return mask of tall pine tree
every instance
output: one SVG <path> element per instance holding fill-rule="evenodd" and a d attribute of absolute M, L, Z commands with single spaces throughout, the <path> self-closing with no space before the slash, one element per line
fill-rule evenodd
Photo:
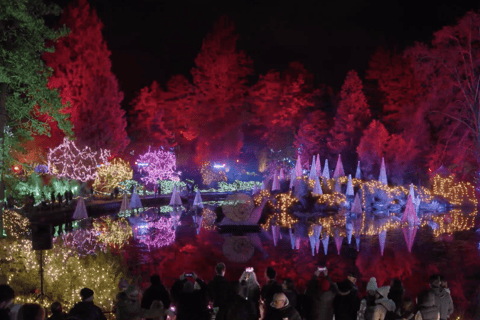
<path fill-rule="evenodd" d="M 352 70 L 348 72 L 340 93 L 340 101 L 334 119 L 333 127 L 331 128 L 328 140 L 328 146 L 332 154 L 341 154 L 346 153 L 343 159 L 352 159 L 355 155 L 355 150 L 358 145 L 362 132 L 368 124 L 371 116 L 369 107 L 364 94 L 362 82 L 355 71 Z M 350 165 L 354 165 L 354 161 L 351 161 Z"/>
<path fill-rule="evenodd" d="M 46 27 L 42 17 L 51 14 L 58 15 L 60 9 L 56 6 L 46 6 L 41 0 L 5 0 L 0 2 L 0 136 L 0 238 L 3 237 L 3 222 L 2 217 L 4 206 L 3 201 L 5 197 L 5 180 L 16 179 L 9 174 L 6 169 L 11 163 L 11 152 L 19 143 L 31 138 L 32 134 L 49 134 L 49 124 L 40 119 L 47 114 L 58 123 L 58 127 L 71 135 L 70 125 L 67 120 L 67 116 L 59 112 L 62 106 L 57 90 L 51 90 L 47 86 L 52 69 L 47 67 L 41 59 L 41 55 L 46 51 L 53 52 L 53 47 L 45 41 L 56 41 L 67 33 L 64 27 L 56 32 Z"/>
<path fill-rule="evenodd" d="M 126 131 L 126 122 L 125 113 L 120 104 L 123 99 L 123 93 L 119 90 L 117 80 L 111 69 L 110 53 L 101 33 L 103 26 L 96 13 L 90 6 L 86 0 L 78 0 L 77 4 L 68 6 L 61 18 L 61 22 L 71 29 L 71 33 L 56 44 L 54 53 L 48 53 L 43 56 L 47 63 L 55 71 L 49 83 L 50 87 L 59 89 L 65 105 L 63 112 L 70 113 L 74 132 L 80 143 L 96 149 L 104 148 L 110 149 L 113 155 L 121 153 L 129 142 Z"/>

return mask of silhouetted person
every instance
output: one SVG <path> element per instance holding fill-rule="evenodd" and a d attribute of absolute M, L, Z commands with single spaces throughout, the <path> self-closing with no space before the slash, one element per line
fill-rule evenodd
<path fill-rule="evenodd" d="M 51 309 L 52 315 L 47 319 L 50 320 L 65 320 L 67 316 L 62 310 L 62 304 L 61 306 L 60 302 L 55 302 L 51 305 Z"/>
<path fill-rule="evenodd" d="M 283 291 L 282 286 L 275 280 L 276 272 L 273 268 L 269 266 L 266 270 L 265 277 L 267 280 L 266 284 L 262 287 L 261 292 L 261 297 L 264 303 L 265 317 L 275 309 L 271 305 L 272 300 L 274 295 Z"/>
<path fill-rule="evenodd" d="M 87 288 L 83 288 L 80 292 L 80 294 L 82 301 L 78 303 L 70 310 L 69 315 L 76 317 L 80 320 L 107 320 L 103 313 L 101 309 L 93 303 L 93 297 L 94 293 L 92 289 Z"/>
<path fill-rule="evenodd" d="M 153 302 L 154 301 L 162 301 L 165 311 L 169 308 L 171 303 L 170 299 L 170 295 L 165 287 L 162 283 L 159 275 L 153 275 L 150 277 L 151 287 L 147 288 L 143 295 L 141 302 L 141 308 L 149 309 Z"/>
<path fill-rule="evenodd" d="M 228 302 L 234 294 L 234 292 L 230 282 L 224 277 L 226 271 L 226 267 L 224 263 L 218 263 L 216 267 L 215 266 L 216 275 L 208 284 L 208 291 L 210 299 L 213 303 L 213 307 L 219 307 L 218 314 L 221 318 L 226 311 L 226 306 Z"/>

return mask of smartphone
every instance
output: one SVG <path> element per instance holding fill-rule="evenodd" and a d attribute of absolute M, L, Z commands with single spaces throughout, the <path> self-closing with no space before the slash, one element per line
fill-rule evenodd
<path fill-rule="evenodd" d="M 325 271 L 326 269 L 326 267 L 318 267 L 318 271 Z"/>
<path fill-rule="evenodd" d="M 170 309 L 170 310 L 174 312 L 176 310 L 175 306 L 171 306 Z"/>
<path fill-rule="evenodd" d="M 186 272 L 185 277 L 193 277 L 193 273 L 187 273 Z"/>
<path fill-rule="evenodd" d="M 247 267 L 246 270 L 246 272 L 253 272 L 254 271 L 253 267 Z"/>

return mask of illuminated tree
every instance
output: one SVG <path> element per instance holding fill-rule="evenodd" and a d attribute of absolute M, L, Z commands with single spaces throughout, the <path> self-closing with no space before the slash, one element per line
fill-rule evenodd
<path fill-rule="evenodd" d="M 203 42 L 200 52 L 195 59 L 195 66 L 191 71 L 195 93 L 196 107 L 191 109 L 192 113 L 190 118 L 197 134 L 196 161 L 199 163 L 216 156 L 217 158 L 234 157 L 238 155 L 243 144 L 243 136 L 239 134 L 243 121 L 243 107 L 244 97 L 247 92 L 247 76 L 253 73 L 252 62 L 243 51 L 239 51 L 236 46 L 238 37 L 235 33 L 235 25 L 224 16 L 214 26 L 213 32 L 207 35 Z M 216 147 L 221 144 L 221 148 Z"/>
<path fill-rule="evenodd" d="M 139 230 L 138 233 L 137 239 L 140 243 L 144 243 L 146 245 L 150 248 L 158 248 L 166 246 L 175 243 L 176 231 L 174 227 L 174 223 L 172 218 L 161 217 L 159 220 L 147 222 L 145 226 L 146 231 Z M 177 226 L 179 223 L 177 221 Z"/>
<path fill-rule="evenodd" d="M 129 142 L 126 132 L 126 121 L 125 114 L 120 105 L 123 98 L 123 93 L 119 91 L 117 79 L 111 70 L 110 54 L 101 32 L 103 26 L 95 11 L 90 8 L 87 0 L 79 0 L 75 5 L 68 6 L 61 18 L 61 23 L 65 23 L 71 30 L 70 34 L 58 42 L 55 53 L 48 53 L 43 56 L 48 65 L 54 69 L 53 75 L 49 82 L 49 87 L 59 88 L 65 105 L 63 113 L 70 113 L 75 135 L 82 144 L 90 146 L 95 149 L 109 148 L 116 155 L 123 151 Z"/>
<path fill-rule="evenodd" d="M 110 154 L 109 150 L 102 149 L 97 152 L 92 150 L 87 146 L 81 150 L 74 142 L 65 137 L 63 143 L 57 147 L 49 150 L 47 158 L 49 169 L 50 172 L 58 177 L 65 177 L 81 181 L 95 180 L 97 176 L 98 168 L 101 164 L 107 165 Z"/>
<path fill-rule="evenodd" d="M 94 190 L 110 192 L 116 187 L 120 186 L 120 183 L 129 180 L 133 179 L 133 171 L 129 163 L 124 160 L 120 158 L 115 158 L 107 164 L 103 165 L 98 168 L 97 177 L 93 185 Z"/>
<path fill-rule="evenodd" d="M 394 169 L 389 172 L 389 176 L 392 181 L 397 184 L 403 184 L 405 176 L 409 173 L 416 172 L 412 164 L 417 158 L 419 154 L 419 150 L 416 143 L 411 138 L 406 140 L 402 134 L 394 134 L 390 135 L 384 126 L 380 121 L 373 120 L 364 132 L 357 149 L 358 157 L 362 167 L 362 171 L 368 179 L 376 179 L 379 171 L 382 157 L 385 157 L 385 161 Z"/>
<path fill-rule="evenodd" d="M 370 117 L 370 112 L 363 90 L 362 82 L 355 71 L 351 70 L 347 75 L 340 94 L 340 100 L 334 120 L 334 124 L 330 131 L 330 136 L 328 140 L 328 146 L 331 152 L 335 154 L 340 154 L 346 151 L 351 152 L 358 145 L 362 132 L 368 124 Z M 349 157 L 343 157 L 346 159 Z"/>
<path fill-rule="evenodd" d="M 326 155 L 326 149 L 325 151 L 326 140 L 328 133 L 328 124 L 326 120 L 326 116 L 324 112 L 320 110 L 317 110 L 307 115 L 301 124 L 296 135 L 294 144 L 297 151 L 305 161 L 311 161 L 313 155 L 321 154 L 324 158 Z"/>
<path fill-rule="evenodd" d="M 304 115 L 307 108 L 313 105 L 308 83 L 306 85 L 306 80 L 309 76 L 303 66 L 298 63 L 291 63 L 288 69 L 282 73 L 274 71 L 269 71 L 265 76 L 260 76 L 260 81 L 250 90 L 250 100 L 252 104 L 252 110 L 253 116 L 252 123 L 260 128 L 260 134 L 270 147 L 276 144 L 276 140 L 283 140 L 281 136 L 282 134 L 294 132 L 297 128 Z"/>
<path fill-rule="evenodd" d="M 141 171 L 145 172 L 147 176 L 140 178 L 147 184 L 156 184 L 158 180 L 174 180 L 178 181 L 178 173 L 174 170 L 176 170 L 176 158 L 174 153 L 161 150 L 156 150 L 152 151 L 150 147 L 149 150 L 144 154 L 139 156 L 137 162 L 144 164 L 145 165 L 141 167 Z"/>
<path fill-rule="evenodd" d="M 473 169 L 478 169 L 480 162 L 480 85 L 480 53 L 478 49 L 480 42 L 480 14 L 473 12 L 468 12 L 453 26 L 448 26 L 435 33 L 431 45 L 419 43 L 405 51 L 405 55 L 412 60 L 416 76 L 427 89 L 424 99 L 430 120 L 434 127 L 435 151 L 431 158 L 432 169 L 436 170 L 440 165 L 445 164 L 461 174 L 472 174 Z"/>
<path fill-rule="evenodd" d="M 2 62 L 0 68 L 0 145 L 2 158 L 0 162 L 1 177 L 0 186 L 0 201 L 5 198 L 5 186 L 4 182 L 5 170 L 10 164 L 10 151 L 23 139 L 30 139 L 33 134 L 49 134 L 49 124 L 41 120 L 42 116 L 48 114 L 53 120 L 57 122 L 60 129 L 70 134 L 71 130 L 66 115 L 59 112 L 62 106 L 57 91 L 47 87 L 48 80 L 53 70 L 47 67 L 40 58 L 44 52 L 53 52 L 53 46 L 45 41 L 56 41 L 67 33 L 64 27 L 55 32 L 44 25 L 43 17 L 50 14 L 58 15 L 59 11 L 58 6 L 47 6 L 39 0 L 7 0 L 0 2 L 0 28 L 2 36 L 0 42 L 0 58 Z M 3 210 L 3 202 L 0 202 L 0 236 L 3 234 L 2 214 Z"/>

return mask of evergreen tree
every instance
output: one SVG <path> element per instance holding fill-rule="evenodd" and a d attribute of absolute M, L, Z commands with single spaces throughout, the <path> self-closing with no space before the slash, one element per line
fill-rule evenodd
<path fill-rule="evenodd" d="M 90 6 L 86 0 L 78 0 L 77 4 L 68 6 L 61 18 L 61 22 L 71 29 L 71 34 L 61 39 L 55 47 L 57 51 L 43 55 L 47 64 L 55 70 L 49 84 L 53 88 L 59 88 L 65 107 L 63 113 L 70 113 L 74 132 L 80 144 L 87 145 L 98 150 L 102 148 L 110 149 L 114 156 L 123 151 L 129 142 L 126 132 L 126 122 L 125 113 L 120 104 L 123 99 L 123 93 L 119 90 L 117 80 L 111 70 L 110 52 L 102 36 L 102 30 L 103 26 L 96 13 Z"/>
<path fill-rule="evenodd" d="M 196 107 L 191 109 L 190 120 L 192 121 L 191 125 L 198 136 L 196 140 L 196 161 L 201 162 L 212 157 L 220 158 L 237 156 L 243 143 L 243 136 L 241 130 L 244 120 L 245 113 L 243 108 L 244 98 L 247 92 L 247 76 L 253 73 L 252 62 L 243 51 L 239 51 L 236 46 L 238 37 L 235 33 L 235 25 L 224 16 L 214 26 L 213 32 L 207 35 L 203 42 L 201 50 L 195 59 L 195 66 L 191 71 L 195 93 L 195 99 Z"/>
<path fill-rule="evenodd" d="M 340 100 L 334 120 L 334 124 L 330 131 L 328 142 L 328 146 L 332 154 L 342 154 L 343 152 L 354 153 L 355 149 L 359 142 L 362 132 L 366 127 L 370 119 L 370 111 L 364 94 L 362 91 L 363 87 L 362 82 L 355 71 L 353 70 L 348 72 L 340 93 Z M 346 160 L 348 157 L 344 157 Z"/>
<path fill-rule="evenodd" d="M 55 6 L 47 6 L 40 0 L 5 0 L 0 2 L 0 30 L 1 34 L 0 47 L 0 120 L 1 173 L 0 190 L 0 237 L 3 237 L 3 224 L 2 215 L 4 206 L 2 201 L 5 197 L 5 181 L 8 177 L 6 169 L 10 164 L 10 156 L 12 149 L 16 147 L 20 141 L 31 138 L 31 134 L 49 134 L 49 128 L 48 123 L 41 120 L 43 116 L 47 114 L 57 121 L 59 128 L 71 134 L 70 127 L 66 115 L 59 112 L 62 106 L 57 90 L 52 90 L 47 87 L 49 77 L 53 70 L 47 67 L 41 59 L 41 55 L 46 51 L 53 52 L 53 47 L 45 41 L 56 41 L 67 33 L 64 27 L 55 32 L 44 25 L 43 17 L 50 14 L 59 15 L 59 8 Z"/>
<path fill-rule="evenodd" d="M 313 155 L 320 154 L 324 160 L 326 156 L 326 140 L 328 133 L 328 129 L 329 129 L 325 113 L 319 109 L 308 114 L 302 122 L 295 136 L 295 140 L 294 144 L 297 151 L 301 156 L 301 159 L 305 159 L 305 162 L 311 161 Z"/>

